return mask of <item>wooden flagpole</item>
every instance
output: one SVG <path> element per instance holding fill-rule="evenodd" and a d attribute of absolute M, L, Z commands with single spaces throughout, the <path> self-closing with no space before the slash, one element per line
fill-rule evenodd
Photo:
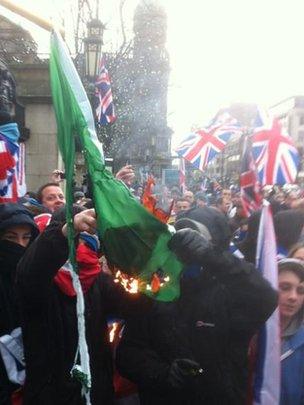
<path fill-rule="evenodd" d="M 45 19 L 38 15 L 33 13 L 22 7 L 18 5 L 14 2 L 10 0 L 0 0 L 0 5 L 21 16 L 39 26 L 44 29 L 51 32 L 54 27 L 50 20 Z M 65 33 L 64 27 L 60 27 L 59 30 L 62 36 L 64 37 Z"/>

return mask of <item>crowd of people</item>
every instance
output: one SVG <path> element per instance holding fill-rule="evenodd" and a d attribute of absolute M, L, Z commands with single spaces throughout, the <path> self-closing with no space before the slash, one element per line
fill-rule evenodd
<path fill-rule="evenodd" d="M 129 292 L 117 278 L 112 263 L 107 263 L 98 231 L 94 203 L 89 190 L 77 189 L 74 194 L 73 217 L 78 274 L 84 299 L 85 332 L 90 362 L 91 379 L 90 400 L 91 405 L 239 405 L 252 403 L 252 370 L 249 366 L 249 352 L 254 352 L 255 336 L 278 306 L 280 314 L 281 336 L 281 405 L 304 405 L 304 330 L 303 325 L 304 303 L 304 203 L 303 190 L 297 186 L 265 188 L 264 197 L 270 202 L 274 216 L 277 250 L 279 287 L 277 292 L 255 267 L 257 240 L 261 211 L 256 211 L 249 218 L 245 215 L 239 190 L 235 186 L 206 190 L 181 190 L 177 186 L 170 188 L 157 184 L 153 192 L 154 201 L 168 216 L 168 223 L 175 228 L 168 246 L 183 265 L 180 281 L 180 297 L 175 301 L 163 302 L 152 299 L 138 291 Z M 15 202 L 0 203 L 0 405 L 84 405 L 89 400 L 84 395 L 81 374 L 74 367 L 78 357 L 78 313 L 76 305 L 76 294 L 68 261 L 69 253 L 67 234 L 65 195 L 61 185 L 64 175 L 60 170 L 55 170 L 49 182 Z M 15 99 L 15 84 L 7 69 L 1 67 L 0 129 L 12 122 Z M 139 204 L 143 202 L 145 184 L 134 184 L 135 172 L 129 164 L 118 171 L 116 178 L 130 188 Z M 119 323 L 113 346 L 108 326 Z"/>
<path fill-rule="evenodd" d="M 140 293 L 130 294 L 115 278 L 110 263 L 106 264 L 97 232 L 96 216 L 92 200 L 79 190 L 75 192 L 73 209 L 74 227 L 77 234 L 77 260 L 81 285 L 84 294 L 86 331 L 92 377 L 91 404 L 156 404 L 246 404 L 250 395 L 248 353 L 255 335 L 279 304 L 281 324 L 281 404 L 302 404 L 304 400 L 304 330 L 303 325 L 304 303 L 304 244 L 303 237 L 304 213 L 304 199 L 300 187 L 264 189 L 264 196 L 272 206 L 278 248 L 279 290 L 275 291 L 255 267 L 255 258 L 260 211 L 255 212 L 248 219 L 243 209 L 240 193 L 236 187 L 223 188 L 213 193 L 187 190 L 182 194 L 177 186 L 171 190 L 156 186 L 154 198 L 165 209 L 173 207 L 169 221 L 177 229 L 168 246 L 185 266 L 180 281 L 181 291 L 179 300 L 171 302 L 157 302 Z M 84 404 L 80 382 L 71 375 L 78 343 L 76 297 L 70 273 L 64 268 L 68 258 L 65 201 L 65 196 L 60 184 L 60 171 L 55 171 L 52 178 L 35 193 L 30 192 L 17 203 L 0 204 L 0 404 L 51 404 Z M 125 166 L 115 176 L 129 186 L 140 203 L 144 186 L 131 187 L 135 174 L 131 166 Z M 110 343 L 108 324 L 114 319 L 123 321 L 124 325 L 114 347 Z"/>

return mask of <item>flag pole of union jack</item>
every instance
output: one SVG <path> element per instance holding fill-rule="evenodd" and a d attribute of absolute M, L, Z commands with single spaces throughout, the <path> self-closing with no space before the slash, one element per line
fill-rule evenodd
<path fill-rule="evenodd" d="M 233 135 L 241 135 L 241 128 L 236 119 L 231 116 L 227 111 L 223 113 L 219 114 L 213 119 L 208 127 L 201 129 L 199 129 L 189 134 L 180 144 L 176 149 L 177 154 L 191 163 L 199 170 L 203 171 L 206 167 L 224 148 Z"/>
<path fill-rule="evenodd" d="M 258 175 L 252 153 L 251 140 L 247 134 L 244 141 L 241 163 L 240 187 L 241 189 L 241 198 L 244 211 L 248 218 L 251 214 L 251 213 L 259 209 L 262 203 L 262 199 L 261 186 L 259 182 Z"/>
<path fill-rule="evenodd" d="M 261 185 L 272 185 L 277 184 L 282 185 L 288 183 L 294 183 L 296 179 L 299 162 L 299 154 L 297 148 L 295 147 L 291 138 L 288 134 L 283 134 L 282 131 L 281 125 L 277 119 L 274 119 L 271 128 L 256 128 L 255 132 L 253 135 L 253 154 L 258 172 Z"/>
<path fill-rule="evenodd" d="M 182 158 L 180 158 L 179 161 L 179 180 L 180 190 L 183 195 L 186 190 L 186 177 L 185 160 Z"/>
<path fill-rule="evenodd" d="M 109 74 L 105 66 L 104 56 L 101 56 L 99 67 L 98 74 L 95 84 L 95 94 L 97 107 L 96 108 L 96 114 L 98 122 L 102 125 L 106 125 L 114 122 L 116 118 L 114 107 Z"/>

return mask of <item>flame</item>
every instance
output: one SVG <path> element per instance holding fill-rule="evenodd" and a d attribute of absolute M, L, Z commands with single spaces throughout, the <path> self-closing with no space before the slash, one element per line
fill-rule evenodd
<path fill-rule="evenodd" d="M 109 335 L 109 339 L 111 343 L 113 342 L 115 337 L 115 333 L 118 327 L 119 323 L 117 322 L 112 322 L 114 323 L 110 326 Z"/>
<path fill-rule="evenodd" d="M 118 270 L 115 275 L 115 277 L 114 282 L 119 283 L 123 286 L 125 290 L 132 294 L 136 294 L 138 292 L 139 288 L 139 280 L 135 278 L 131 277 L 129 277 L 121 272 L 122 271 Z"/>
<path fill-rule="evenodd" d="M 164 285 L 171 280 L 169 276 L 164 277 L 160 277 L 155 273 L 152 275 L 150 284 L 143 282 L 136 278 L 131 277 L 123 273 L 118 269 L 115 274 L 114 282 L 119 283 L 123 286 L 126 291 L 132 294 L 135 294 L 145 289 L 148 291 L 152 291 L 155 295 L 159 290 Z"/>

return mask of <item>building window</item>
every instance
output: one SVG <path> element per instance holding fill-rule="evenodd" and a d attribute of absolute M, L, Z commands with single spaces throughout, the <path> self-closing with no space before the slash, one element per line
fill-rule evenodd
<path fill-rule="evenodd" d="M 300 115 L 299 118 L 299 125 L 304 125 L 304 115 Z"/>

